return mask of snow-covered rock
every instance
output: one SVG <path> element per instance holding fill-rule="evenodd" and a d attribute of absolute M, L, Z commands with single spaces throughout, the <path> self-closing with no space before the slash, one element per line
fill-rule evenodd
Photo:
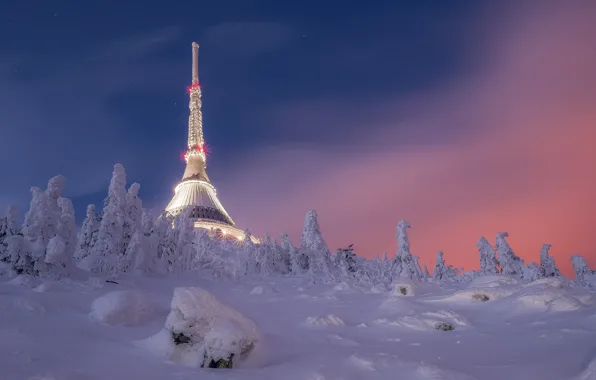
<path fill-rule="evenodd" d="M 375 324 L 385 325 L 420 331 L 442 330 L 444 331 L 451 330 L 458 328 L 470 326 L 470 322 L 462 316 L 452 311 L 442 310 L 434 312 L 425 312 L 415 315 L 402 317 L 396 320 L 390 320 L 386 318 L 383 318 L 375 320 Z"/>
<path fill-rule="evenodd" d="M 399 278 L 398 281 L 393 283 L 393 288 L 391 294 L 393 296 L 412 296 L 416 295 L 416 291 L 418 287 L 417 283 L 415 281 L 402 278 Z"/>
<path fill-rule="evenodd" d="M 91 305 L 90 317 L 101 322 L 112 325 L 132 326 L 142 324 L 152 319 L 156 316 L 157 309 L 152 299 L 146 294 L 139 291 L 131 290 L 123 290 L 119 291 L 112 291 L 94 300 Z"/>
<path fill-rule="evenodd" d="M 235 310 L 217 300 L 215 296 L 203 289 L 196 287 L 176 288 L 171 304 L 171 310 L 166 320 L 164 328 L 157 334 L 138 343 L 156 354 L 178 363 L 192 367 L 208 367 L 212 368 L 223 367 L 235 367 L 249 355 L 259 340 L 258 330 L 254 322 Z"/>

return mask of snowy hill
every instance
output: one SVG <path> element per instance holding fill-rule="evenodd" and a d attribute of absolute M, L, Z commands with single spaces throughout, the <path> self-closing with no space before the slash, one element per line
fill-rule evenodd
<path fill-rule="evenodd" d="M 512 278 L 500 276 L 481 277 L 468 284 L 441 285 L 406 281 L 387 291 L 369 290 L 344 283 L 333 285 L 313 284 L 301 278 L 279 277 L 268 280 L 245 278 L 241 281 L 223 279 L 211 280 L 191 273 L 183 275 L 143 276 L 130 275 L 119 279 L 117 284 L 94 278 L 56 282 L 20 277 L 0 284 L 0 376 L 3 380 L 48 379 L 62 380 L 143 379 L 147 380 L 212 378 L 217 379 L 392 379 L 398 374 L 400 379 L 462 379 L 499 380 L 503 379 L 584 380 L 596 378 L 596 295 L 563 279 L 551 278 L 524 284 Z M 234 369 L 205 369 L 189 367 L 158 355 L 145 342 L 164 328 L 173 293 L 176 287 L 201 287 L 254 323 L 259 331 L 259 339 L 251 355 Z M 134 297 L 113 296 L 128 290 Z"/>

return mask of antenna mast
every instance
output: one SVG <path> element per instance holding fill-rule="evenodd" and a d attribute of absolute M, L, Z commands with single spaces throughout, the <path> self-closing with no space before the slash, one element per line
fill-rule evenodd
<path fill-rule="evenodd" d="M 193 42 L 192 45 L 192 85 L 196 85 L 199 83 L 198 78 L 198 53 L 199 45 L 195 42 Z"/>

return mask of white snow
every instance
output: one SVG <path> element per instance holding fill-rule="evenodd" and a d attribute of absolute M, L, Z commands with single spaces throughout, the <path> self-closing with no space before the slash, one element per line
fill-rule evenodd
<path fill-rule="evenodd" d="M 134 326 L 149 321 L 155 317 L 156 307 L 150 296 L 142 292 L 134 290 L 120 290 L 107 293 L 99 297 L 92 302 L 91 307 L 90 317 L 98 321 L 111 325 Z"/>
<path fill-rule="evenodd" d="M 311 284 L 308 277 L 282 276 L 263 279 L 243 277 L 238 280 L 209 278 L 197 272 L 155 276 L 130 274 L 118 279 L 118 284 L 108 283 L 95 276 L 93 280 L 45 282 L 45 291 L 28 286 L 15 286 L 29 277 L 0 282 L 0 379 L 102 379 L 189 380 L 199 378 L 260 380 L 265 379 L 391 379 L 397 374 L 404 380 L 450 379 L 505 380 L 539 379 L 544 380 L 592 380 L 596 374 L 594 344 L 596 337 L 594 292 L 559 279 L 551 278 L 527 284 L 503 276 L 477 277 L 471 284 L 450 283 L 448 287 L 434 283 L 419 283 L 413 296 L 397 296 L 394 289 L 375 294 L 352 284 Z M 233 369 L 199 369 L 206 346 L 213 353 L 236 348 L 230 343 L 247 337 L 256 341 L 253 351 Z M 190 347 L 173 344 L 172 331 L 201 335 Z M 471 295 L 481 291 L 492 297 L 488 302 L 470 299 Z M 251 294 L 255 288 L 269 289 L 274 281 L 276 293 Z M 450 331 L 436 330 L 437 323 L 449 323 L 455 328 Z"/>

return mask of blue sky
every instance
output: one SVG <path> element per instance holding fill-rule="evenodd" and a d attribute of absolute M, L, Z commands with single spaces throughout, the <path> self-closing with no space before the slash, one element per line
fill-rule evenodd
<path fill-rule="evenodd" d="M 596 3 L 582 0 L 558 1 L 258 1 L 65 1 L 21 0 L 0 4 L 0 208 L 14 202 L 23 214 L 28 207 L 30 186 L 44 186 L 52 175 L 63 174 L 68 180 L 66 195 L 73 199 L 79 223 L 88 203 L 102 204 L 114 163 L 124 163 L 130 183 L 140 181 L 144 206 L 159 210 L 168 202 L 185 166 L 181 158 L 186 143 L 188 108 L 186 89 L 191 79 L 191 41 L 200 43 L 200 79 L 203 91 L 204 133 L 209 150 L 208 172 L 225 207 L 241 228 L 248 227 L 256 234 L 288 232 L 296 241 L 307 208 L 317 208 L 324 233 L 332 249 L 355 242 L 357 253 L 369 256 L 394 249 L 395 224 L 405 218 L 413 225 L 412 240 L 424 262 L 431 262 L 439 248 L 458 266 L 477 261 L 474 244 L 481 234 L 490 238 L 505 229 L 527 257 L 536 257 L 543 242 L 552 243 L 554 254 L 584 253 L 591 244 L 584 230 L 559 221 L 581 220 L 581 226 L 594 225 L 596 178 L 587 164 L 596 160 L 593 148 L 596 94 L 596 53 Z"/>
<path fill-rule="evenodd" d="M 357 142 L 363 131 L 359 125 L 334 125 L 333 115 L 323 128 L 287 124 L 283 109 L 299 102 L 353 102 L 353 117 L 366 121 L 372 115 L 358 111 L 358 105 L 371 104 L 386 97 L 410 93 L 452 78 L 462 69 L 460 58 L 470 37 L 461 38 L 484 6 L 476 1 L 452 2 L 434 1 L 412 2 L 224 1 L 218 2 L 176 1 L 170 2 L 148 1 L 139 6 L 137 2 L 115 1 L 89 2 L 67 1 L 51 2 L 43 1 L 4 2 L 0 7 L 0 35 L 4 36 L 0 56 L 2 143 L 2 161 L 6 162 L 6 176 L 12 180 L 2 184 L 1 200 L 25 206 L 30 185 L 42 186 L 51 175 L 62 173 L 69 179 L 68 193 L 75 201 L 78 215 L 82 215 L 84 202 L 102 200 L 113 163 L 123 162 L 132 181 L 141 181 L 145 203 L 158 208 L 171 195 L 171 188 L 182 172 L 180 153 L 185 147 L 187 112 L 186 86 L 190 79 L 190 41 L 200 42 L 200 75 L 204 93 L 205 135 L 212 152 L 210 174 L 215 182 L 227 175 L 228 167 L 241 165 L 243 156 L 260 147 L 293 144 L 317 144 L 334 149 Z"/>

